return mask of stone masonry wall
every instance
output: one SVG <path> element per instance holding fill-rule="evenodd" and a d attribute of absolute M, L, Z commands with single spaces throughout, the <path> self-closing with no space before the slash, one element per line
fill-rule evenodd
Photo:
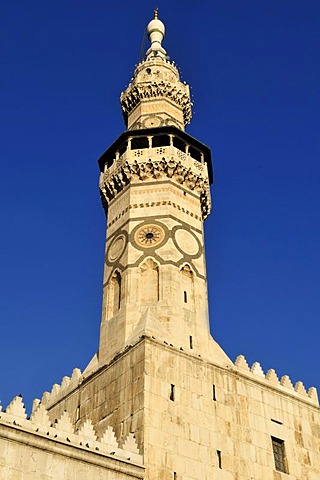
<path fill-rule="evenodd" d="M 109 426 L 99 438 L 90 420 L 83 421 L 79 429 L 75 429 L 71 422 L 68 412 L 63 412 L 61 416 L 52 423 L 43 404 L 35 400 L 31 417 L 27 418 L 22 398 L 18 396 L 14 398 L 5 411 L 0 413 L 0 480 L 87 480 L 88 478 L 96 480 L 119 480 L 144 479 L 144 470 L 142 466 L 142 459 L 132 434 L 127 435 L 120 448 L 112 429 Z"/>
<path fill-rule="evenodd" d="M 287 386 L 276 383 L 276 373 L 270 370 L 271 379 L 265 377 L 259 365 L 255 363 L 251 372 L 246 366 L 244 358 L 240 357 L 233 368 L 224 368 L 208 363 L 197 356 L 187 355 L 173 347 L 148 342 L 146 353 L 146 406 L 144 431 L 146 478 L 168 480 L 175 478 L 179 480 L 208 480 L 213 478 L 227 480 L 278 480 L 282 479 L 301 480 L 320 480 L 320 414 L 315 390 L 311 389 L 309 397 L 300 381 L 295 391 L 287 376 L 283 381 Z M 288 474 L 276 472 L 271 437 L 283 440 Z"/>
<path fill-rule="evenodd" d="M 66 386 L 55 385 L 50 393 L 45 391 L 42 400 L 49 412 L 49 416 L 52 421 L 57 418 L 66 410 L 70 413 L 72 423 L 77 429 L 85 420 L 90 419 L 98 435 L 102 435 L 105 429 L 109 426 L 113 428 L 118 442 L 121 444 L 130 433 L 134 435 L 141 450 L 142 444 L 142 437 L 144 402 L 144 344 L 140 342 L 134 347 L 128 348 L 109 364 L 89 375 L 77 373 L 77 381 L 72 381 Z"/>
<path fill-rule="evenodd" d="M 114 428 L 118 439 L 133 431 L 143 454 L 146 470 L 145 479 L 173 480 L 210 480 L 214 479 L 233 480 L 320 480 L 320 415 L 316 390 L 311 387 L 307 393 L 301 381 L 292 386 L 289 377 L 283 376 L 279 381 L 274 369 L 264 374 L 259 363 L 254 363 L 250 369 L 243 356 L 238 357 L 235 364 L 221 366 L 205 360 L 196 351 L 186 352 L 179 347 L 156 339 L 143 337 L 136 346 L 129 348 L 109 365 L 87 377 L 79 378 L 79 386 L 69 394 L 64 390 L 51 393 L 46 401 L 52 418 L 65 409 L 71 407 L 76 392 L 83 400 L 78 423 L 90 418 L 98 432 L 106 421 Z M 272 447 L 271 437 L 284 441 L 285 459 L 288 474 L 276 471 Z"/>

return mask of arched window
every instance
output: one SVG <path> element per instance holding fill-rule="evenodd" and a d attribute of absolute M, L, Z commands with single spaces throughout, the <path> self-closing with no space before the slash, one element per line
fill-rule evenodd
<path fill-rule="evenodd" d="M 109 318 L 116 314 L 119 309 L 120 309 L 121 303 L 121 276 L 119 272 L 115 271 L 111 278 L 109 285 L 108 302 L 108 316 Z"/>
<path fill-rule="evenodd" d="M 194 309 L 194 275 L 189 265 L 187 264 L 181 268 L 180 273 L 180 280 L 182 295 L 181 293 L 181 298 L 186 307 L 192 310 Z"/>
<path fill-rule="evenodd" d="M 142 264 L 140 269 L 141 279 L 141 284 L 139 287 L 141 294 L 141 302 L 150 304 L 158 302 L 159 298 L 159 269 L 157 264 L 150 258 Z"/>

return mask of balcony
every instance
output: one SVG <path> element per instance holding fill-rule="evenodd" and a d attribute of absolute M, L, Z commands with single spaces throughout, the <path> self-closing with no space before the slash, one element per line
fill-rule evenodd
<path fill-rule="evenodd" d="M 103 154 L 98 161 L 100 169 L 105 178 L 117 173 L 118 169 L 126 165 L 133 165 L 137 163 L 143 168 L 150 168 L 152 162 L 154 165 L 159 162 L 175 162 L 178 167 L 179 164 L 184 172 L 191 172 L 204 179 L 209 180 L 210 185 L 213 181 L 213 176 L 211 160 L 211 153 L 209 148 L 190 135 L 174 126 L 165 126 L 155 128 L 132 130 L 127 130 L 121 134 L 118 138 Z"/>

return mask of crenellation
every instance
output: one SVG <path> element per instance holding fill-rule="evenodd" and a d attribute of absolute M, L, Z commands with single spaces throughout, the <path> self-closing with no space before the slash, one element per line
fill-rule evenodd
<path fill-rule="evenodd" d="M 126 459 L 132 461 L 136 463 L 140 463 L 141 459 L 141 457 L 137 444 L 134 434 L 130 431 L 127 436 L 121 443 L 122 453 Z"/>
<path fill-rule="evenodd" d="M 252 375 L 252 378 L 258 379 L 264 383 L 280 390 L 284 392 L 296 395 L 307 401 L 314 403 L 315 405 L 319 405 L 317 391 L 315 387 L 311 387 L 307 392 L 302 382 L 300 381 L 296 382 L 294 387 L 288 375 L 285 375 L 281 377 L 280 381 L 274 369 L 269 369 L 265 375 L 259 362 L 254 362 L 250 368 L 244 356 L 239 354 L 235 361 L 235 365 L 244 375 Z"/>
<path fill-rule="evenodd" d="M 308 391 L 308 396 L 312 399 L 313 403 L 315 403 L 317 406 L 319 403 L 318 395 L 317 393 L 317 389 L 314 387 L 310 387 Z"/>
<path fill-rule="evenodd" d="M 50 400 L 51 396 L 50 392 L 46 391 L 45 391 L 42 396 L 41 401 L 42 404 L 46 405 Z"/>
<path fill-rule="evenodd" d="M 81 370 L 78 368 L 74 368 L 72 374 L 70 381 L 70 384 L 78 384 L 78 383 L 81 378 Z"/>
<path fill-rule="evenodd" d="M 1 413 L 0 420 L 0 425 L 10 425 L 26 432 L 31 432 L 36 435 L 57 441 L 64 442 L 96 451 L 100 451 L 119 458 L 129 460 L 134 463 L 142 465 L 142 457 L 140 453 L 133 433 L 129 433 L 123 441 L 119 443 L 116 438 L 113 429 L 108 425 L 98 438 L 92 423 L 90 419 L 86 419 L 76 431 L 72 423 L 68 412 L 64 411 L 60 417 L 52 424 L 49 418 L 48 411 L 42 403 L 35 404 L 34 409 L 29 420 L 27 417 L 23 400 L 21 396 L 16 396 L 7 407 L 6 411 Z"/>
<path fill-rule="evenodd" d="M 64 376 L 61 383 L 61 389 L 64 389 L 68 387 L 71 381 L 70 377 L 66 376 Z"/>
<path fill-rule="evenodd" d="M 265 375 L 263 371 L 259 362 L 254 362 L 251 368 L 251 372 L 254 374 L 259 376 L 260 377 L 265 378 Z"/>
<path fill-rule="evenodd" d="M 51 398 L 55 397 L 56 396 L 59 394 L 61 388 L 59 384 L 54 384 L 51 391 Z"/>
<path fill-rule="evenodd" d="M 64 439 L 65 435 L 66 434 L 72 434 L 74 431 L 74 427 L 70 417 L 69 413 L 65 410 L 58 419 L 55 420 L 54 424 L 57 431 L 61 434 Z"/>
<path fill-rule="evenodd" d="M 307 396 L 307 392 L 302 381 L 297 381 L 294 387 L 294 390 L 299 394 L 303 396 Z"/>
<path fill-rule="evenodd" d="M 271 383 L 275 385 L 280 385 L 280 383 L 277 375 L 274 369 L 269 369 L 266 374 L 265 378 Z"/>
<path fill-rule="evenodd" d="M 35 412 L 40 404 L 41 404 L 41 400 L 36 398 L 33 400 L 31 414 Z"/>
<path fill-rule="evenodd" d="M 247 371 L 251 371 L 250 370 L 249 366 L 244 356 L 243 355 L 239 355 L 236 359 L 235 364 L 237 367 L 243 369 Z"/>
<path fill-rule="evenodd" d="M 293 385 L 291 381 L 289 376 L 287 375 L 283 375 L 280 380 L 280 382 L 281 386 L 291 391 L 294 391 Z"/>
<path fill-rule="evenodd" d="M 33 411 L 30 418 L 31 423 L 32 423 L 37 426 L 40 432 L 44 433 L 48 432 L 51 425 L 51 422 L 49 418 L 48 412 L 42 403 L 39 403 L 35 409 Z"/>
<path fill-rule="evenodd" d="M 97 437 L 93 427 L 93 425 L 90 419 L 86 419 L 84 422 L 76 432 L 76 435 L 89 442 L 95 442 L 97 441 Z"/>
<path fill-rule="evenodd" d="M 60 385 L 58 384 L 54 384 L 50 392 L 44 392 L 41 401 L 42 404 L 49 406 L 53 404 L 66 397 L 66 395 L 70 394 L 74 389 L 78 387 L 79 383 L 82 381 L 83 377 L 80 369 L 75 368 L 72 373 L 72 377 L 64 376 L 62 380 Z"/>
<path fill-rule="evenodd" d="M 118 442 L 115 435 L 114 430 L 109 425 L 104 432 L 100 439 L 102 449 L 107 451 L 110 453 L 115 450 L 118 446 Z"/>
<path fill-rule="evenodd" d="M 4 413 L 8 416 L 14 418 L 14 421 L 18 421 L 25 420 L 27 417 L 26 411 L 23 402 L 22 397 L 19 395 L 13 398 L 13 399 L 7 407 Z"/>

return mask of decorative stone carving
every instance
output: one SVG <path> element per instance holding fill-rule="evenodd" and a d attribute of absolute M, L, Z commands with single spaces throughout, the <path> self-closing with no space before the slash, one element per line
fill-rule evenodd
<path fill-rule="evenodd" d="M 171 179 L 182 185 L 186 185 L 189 189 L 200 193 L 200 199 L 203 219 L 206 219 L 210 212 L 211 206 L 209 184 L 208 179 L 199 171 L 192 171 L 190 165 L 184 165 L 178 157 L 173 156 L 168 158 L 163 157 L 161 160 L 148 159 L 147 161 L 139 161 L 135 158 L 124 161 L 117 169 L 110 172 L 108 171 L 101 175 L 100 188 L 102 198 L 105 209 L 107 210 L 109 202 L 127 185 L 131 182 L 138 181 L 148 181 L 162 177 L 166 177 Z"/>
<path fill-rule="evenodd" d="M 192 105 L 189 94 L 189 88 L 180 82 L 175 84 L 163 81 L 146 82 L 135 84 L 130 84 L 126 91 L 121 93 L 120 102 L 126 125 L 128 116 L 133 109 L 144 99 L 147 99 L 161 97 L 165 97 L 174 103 L 183 110 L 184 125 L 186 125 L 190 123 L 192 116 Z"/>
<path fill-rule="evenodd" d="M 146 248 L 151 248 L 160 245 L 163 241 L 165 237 L 165 232 L 159 225 L 151 224 L 141 226 L 136 232 L 135 235 L 135 242 L 140 246 Z"/>

